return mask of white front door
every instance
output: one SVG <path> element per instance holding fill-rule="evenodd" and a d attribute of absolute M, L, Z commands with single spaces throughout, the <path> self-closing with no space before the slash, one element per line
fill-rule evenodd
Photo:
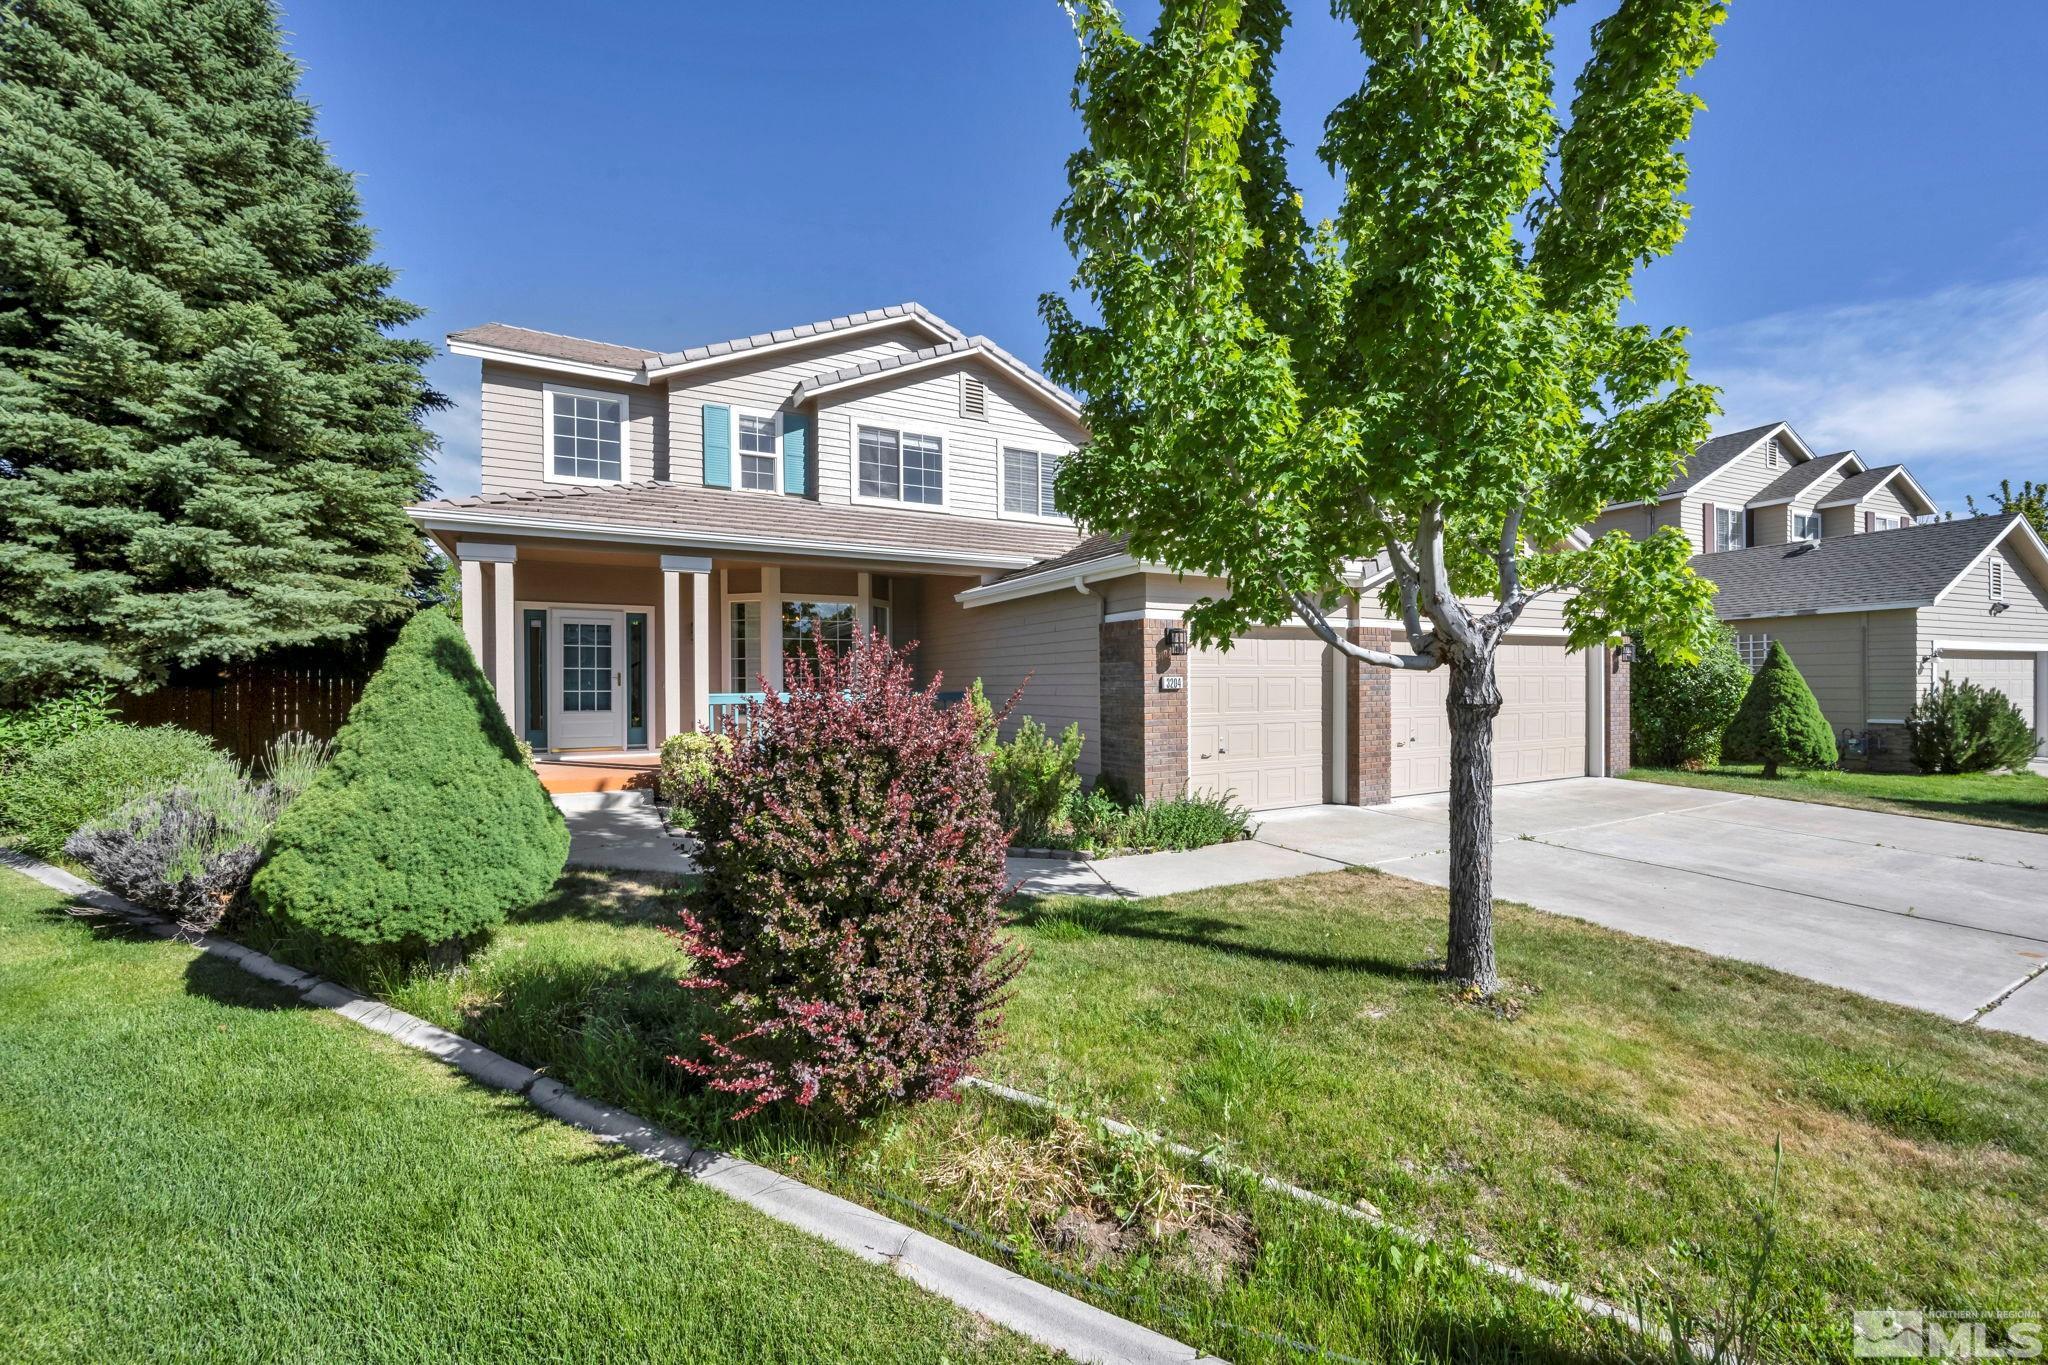
<path fill-rule="evenodd" d="M 626 667 L 623 612 L 555 609 L 549 613 L 553 664 L 550 682 L 550 748 L 556 750 L 595 749 L 616 750 L 624 748 L 625 728 L 624 676 Z"/>

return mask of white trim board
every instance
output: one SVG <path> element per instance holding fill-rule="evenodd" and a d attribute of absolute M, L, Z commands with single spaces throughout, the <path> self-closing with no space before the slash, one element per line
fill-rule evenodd
<path fill-rule="evenodd" d="M 2048 653 L 2048 640 L 2028 641 L 1973 640 L 1965 639 L 1936 639 L 1931 642 L 1931 648 L 1938 653 L 1954 652 L 1975 654 L 1980 653 L 1991 653 L 2025 655 Z"/>
<path fill-rule="evenodd" d="M 792 349 L 861 336 L 897 327 L 914 327 L 922 330 L 939 342 L 958 340 L 957 334 L 936 325 L 921 315 L 913 312 L 904 313 L 788 338 L 667 364 L 657 364 L 651 358 L 645 370 L 646 382 L 664 379 L 670 376 L 716 366 L 744 362 L 754 357 L 776 355 Z"/>
<path fill-rule="evenodd" d="M 545 357 L 508 349 L 449 339 L 446 342 L 449 353 L 488 361 L 588 378 L 598 378 L 644 386 L 649 382 L 642 370 Z"/>

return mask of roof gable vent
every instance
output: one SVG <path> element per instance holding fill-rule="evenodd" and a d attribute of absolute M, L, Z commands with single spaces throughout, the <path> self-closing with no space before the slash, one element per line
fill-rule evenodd
<path fill-rule="evenodd" d="M 961 413 L 963 417 L 986 420 L 986 389 L 983 379 L 963 372 L 961 378 Z"/>
<path fill-rule="evenodd" d="M 1765 444 L 1765 460 L 1768 468 L 1775 469 L 1781 465 L 1781 453 L 1779 441 L 1774 437 Z"/>

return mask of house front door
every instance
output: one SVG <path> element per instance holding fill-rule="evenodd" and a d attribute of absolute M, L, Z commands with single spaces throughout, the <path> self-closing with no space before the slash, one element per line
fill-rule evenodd
<path fill-rule="evenodd" d="M 626 662 L 623 613 L 606 611 L 556 610 L 551 612 L 554 660 L 550 702 L 550 746 L 556 750 L 595 749 L 616 750 L 624 748 L 626 711 L 624 703 Z"/>

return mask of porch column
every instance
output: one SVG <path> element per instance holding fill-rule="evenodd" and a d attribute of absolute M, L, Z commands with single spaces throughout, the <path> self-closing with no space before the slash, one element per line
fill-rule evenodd
<path fill-rule="evenodd" d="M 865 570 L 857 572 L 856 611 L 856 639 L 863 636 L 871 629 L 872 617 L 871 607 L 873 586 L 872 574 Z"/>
<path fill-rule="evenodd" d="M 710 642 L 715 623 L 711 618 L 709 584 L 711 561 L 704 556 L 664 555 L 660 558 L 663 578 L 662 609 L 662 737 L 683 733 L 686 729 L 709 724 Z M 686 726 L 682 702 L 683 661 L 682 576 L 692 578 L 691 664 L 693 715 L 691 725 Z"/>
<path fill-rule="evenodd" d="M 782 627 L 782 596 L 779 565 L 762 565 L 761 572 L 762 609 L 761 615 L 762 653 L 761 670 L 771 687 L 779 692 L 783 689 L 784 669 Z"/>
<path fill-rule="evenodd" d="M 481 669 L 485 670 L 498 694 L 501 708 L 516 731 L 515 706 L 516 684 L 514 610 L 514 569 L 517 548 L 510 544 L 463 541 L 456 546 L 462 581 L 462 614 L 465 637 Z M 491 565 L 492 593 L 486 599 L 484 565 Z M 492 648 L 486 653 L 486 619 L 491 621 Z"/>

